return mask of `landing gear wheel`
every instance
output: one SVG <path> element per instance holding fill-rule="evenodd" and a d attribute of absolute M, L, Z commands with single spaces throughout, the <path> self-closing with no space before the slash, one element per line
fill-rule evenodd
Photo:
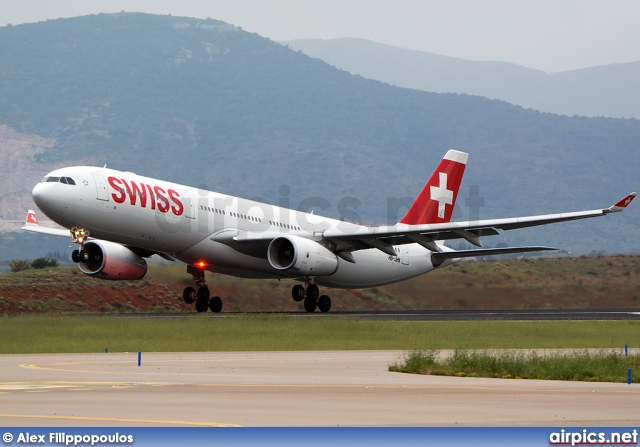
<path fill-rule="evenodd" d="M 197 292 L 197 299 L 199 300 L 206 301 L 208 302 L 210 297 L 210 293 L 208 288 L 209 287 L 205 286 L 204 287 L 200 287 Z"/>
<path fill-rule="evenodd" d="M 317 285 L 315 284 L 311 284 L 307 287 L 306 294 L 306 298 L 312 299 L 315 305 L 316 301 L 317 302 L 319 295 L 319 289 Z"/>
<path fill-rule="evenodd" d="M 78 250 L 73 250 L 71 255 L 73 263 L 79 263 L 81 260 L 80 255 L 80 251 Z"/>
<path fill-rule="evenodd" d="M 196 311 L 200 313 L 202 312 L 206 312 L 209 306 L 210 293 L 207 286 L 199 288 L 197 292 L 196 305 L 195 303 Z"/>
<path fill-rule="evenodd" d="M 218 313 L 222 310 L 222 301 L 220 297 L 216 296 L 215 296 L 210 299 L 209 304 L 209 308 L 211 312 Z"/>
<path fill-rule="evenodd" d="M 304 307 L 306 311 L 307 312 L 311 313 L 315 311 L 316 310 L 317 300 L 313 299 L 312 298 L 307 296 L 304 300 Z"/>
<path fill-rule="evenodd" d="M 197 298 L 195 305 L 196 311 L 199 313 L 206 312 L 208 308 L 208 302 L 198 299 Z"/>
<path fill-rule="evenodd" d="M 194 288 L 192 287 L 186 287 L 183 292 L 183 299 L 186 304 L 193 304 L 196 299 L 196 293 Z"/>
<path fill-rule="evenodd" d="M 326 295 L 323 295 L 319 298 L 318 303 L 318 307 L 323 313 L 329 311 L 331 307 L 331 301 L 330 297 Z"/>
<path fill-rule="evenodd" d="M 292 289 L 292 295 L 293 299 L 297 302 L 302 301 L 305 297 L 305 290 L 303 286 L 298 284 L 299 285 L 295 285 Z"/>

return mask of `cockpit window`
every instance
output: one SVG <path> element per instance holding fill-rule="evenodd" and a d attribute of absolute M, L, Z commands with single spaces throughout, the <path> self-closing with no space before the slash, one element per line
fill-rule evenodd
<path fill-rule="evenodd" d="M 53 177 L 44 177 L 41 182 L 42 183 L 55 183 L 59 182 L 65 184 L 72 185 L 76 185 L 75 181 L 72 178 L 68 177 L 57 177 L 51 176 Z"/>

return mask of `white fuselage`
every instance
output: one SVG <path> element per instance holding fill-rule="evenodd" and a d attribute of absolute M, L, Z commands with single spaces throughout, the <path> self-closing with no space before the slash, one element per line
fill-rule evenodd
<path fill-rule="evenodd" d="M 326 230 L 343 229 L 350 232 L 359 229 L 359 225 L 262 203 L 140 176 L 132 173 L 94 167 L 71 167 L 57 170 L 47 175 L 72 178 L 75 185 L 56 182 L 41 182 L 33 189 L 33 198 L 39 209 L 51 219 L 66 228 L 79 227 L 89 231 L 92 238 L 110 241 L 155 252 L 166 253 L 188 264 L 204 263 L 207 270 L 240 277 L 259 278 L 295 278 L 299 276 L 273 269 L 267 258 L 267 246 L 276 236 L 295 235 L 322 242 L 322 233 Z M 393 247 L 398 256 L 391 256 L 375 248 L 353 251 L 354 263 L 339 259 L 338 268 L 331 276 L 315 276 L 315 282 L 321 285 L 344 288 L 359 288 L 379 286 L 412 278 L 434 269 L 429 251 L 416 243 Z M 249 235 L 253 243 L 244 245 L 241 240 Z"/>

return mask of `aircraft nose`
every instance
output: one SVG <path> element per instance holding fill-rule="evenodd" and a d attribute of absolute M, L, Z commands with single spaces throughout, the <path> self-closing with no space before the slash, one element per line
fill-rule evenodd
<path fill-rule="evenodd" d="M 33 187 L 32 194 L 32 198 L 37 207 L 46 214 L 49 208 L 48 204 L 51 198 L 50 185 L 46 183 L 40 182 Z"/>
<path fill-rule="evenodd" d="M 34 186 L 34 187 L 32 191 L 32 197 L 34 201 L 38 206 L 40 204 L 38 203 L 42 200 L 43 192 L 43 183 L 39 183 Z"/>

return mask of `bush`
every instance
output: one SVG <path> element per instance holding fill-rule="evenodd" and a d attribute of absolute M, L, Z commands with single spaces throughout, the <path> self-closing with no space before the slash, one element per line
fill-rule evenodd
<path fill-rule="evenodd" d="M 22 271 L 31 268 L 31 266 L 28 260 L 22 259 L 18 259 L 20 260 L 13 260 L 9 262 L 10 271 L 15 273 L 16 272 Z"/>
<path fill-rule="evenodd" d="M 50 267 L 58 267 L 58 261 L 53 258 L 49 258 L 41 257 L 36 259 L 31 263 L 31 267 L 35 269 L 42 269 Z"/>

